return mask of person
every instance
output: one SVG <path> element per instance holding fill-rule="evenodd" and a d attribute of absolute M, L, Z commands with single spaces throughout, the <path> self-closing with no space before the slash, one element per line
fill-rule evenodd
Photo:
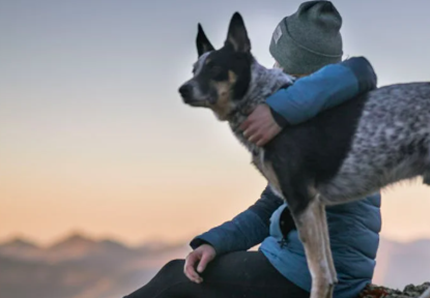
<path fill-rule="evenodd" d="M 193 250 L 186 258 L 170 261 L 146 285 L 125 297 L 138 298 L 186 297 L 190 298 L 235 297 L 290 297 L 299 298 L 310 297 L 311 277 L 307 264 L 303 246 L 291 219 L 287 204 L 266 187 L 257 202 L 230 220 L 192 239 L 190 245 Z M 261 147 L 272 139 L 285 127 L 302 123 L 323 111 L 338 105 L 376 87 L 377 78 L 370 63 L 363 57 L 355 57 L 342 61 L 343 51 L 340 30 L 343 20 L 334 5 L 329 1 L 309 1 L 301 4 L 297 11 L 280 21 L 273 34 L 269 50 L 276 62 L 276 67 L 281 67 L 285 72 L 299 77 L 293 85 L 272 95 L 249 116 L 242 127 L 247 138 Z M 335 287 L 334 298 L 347 298 L 356 297 L 372 279 L 381 226 L 380 207 L 380 194 L 376 193 L 359 201 L 326 208 L 332 252 L 339 282 Z M 258 251 L 248 250 L 260 244 Z"/>

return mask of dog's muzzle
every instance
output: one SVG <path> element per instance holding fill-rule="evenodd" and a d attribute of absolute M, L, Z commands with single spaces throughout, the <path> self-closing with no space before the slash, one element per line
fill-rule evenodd
<path fill-rule="evenodd" d="M 189 84 L 184 84 L 178 90 L 185 103 L 190 103 L 188 102 L 192 101 L 192 86 Z"/>
<path fill-rule="evenodd" d="M 178 90 L 182 98 L 184 103 L 189 105 L 192 106 L 198 107 L 202 107 L 206 105 L 205 100 L 196 98 L 195 93 L 194 87 L 192 83 L 189 82 L 184 84 Z"/>

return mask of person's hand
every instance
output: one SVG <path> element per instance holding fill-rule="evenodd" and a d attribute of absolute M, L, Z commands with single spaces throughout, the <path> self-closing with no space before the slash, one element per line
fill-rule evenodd
<path fill-rule="evenodd" d="M 184 268 L 184 272 L 187 277 L 193 282 L 197 283 L 201 283 L 204 279 L 198 274 L 204 271 L 208 263 L 214 259 L 216 255 L 216 251 L 212 246 L 207 244 L 203 244 L 190 253 L 186 258 Z M 195 271 L 197 266 L 197 272 Z"/>
<path fill-rule="evenodd" d="M 265 104 L 260 104 L 256 108 L 248 117 L 242 124 L 240 128 L 244 131 L 244 136 L 251 142 L 255 144 L 260 147 L 264 145 L 276 136 L 282 129 L 276 122 L 273 117 L 269 107 Z"/>

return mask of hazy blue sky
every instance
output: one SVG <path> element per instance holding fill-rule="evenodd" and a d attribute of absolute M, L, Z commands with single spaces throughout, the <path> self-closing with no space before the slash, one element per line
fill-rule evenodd
<path fill-rule="evenodd" d="M 228 219 L 255 201 L 264 186 L 264 181 L 249 164 L 248 154 L 235 140 L 225 124 L 220 124 L 209 111 L 196 110 L 183 105 L 177 93 L 177 87 L 191 75 L 191 66 L 196 58 L 195 41 L 197 22 L 201 22 L 214 46 L 222 46 L 231 15 L 237 10 L 243 15 L 257 59 L 268 67 L 273 63 L 268 51 L 271 33 L 281 18 L 296 11 L 301 1 L 253 1 L 129 0 L 0 0 L 0 222 L 0 238 L 19 233 L 45 241 L 74 228 L 82 229 L 98 235 L 109 234 L 122 237 L 131 242 L 155 236 L 172 239 L 187 237 Z M 380 86 L 391 83 L 430 80 L 429 0 L 399 1 L 342 0 L 333 2 L 343 16 L 344 24 L 342 28 L 345 56 L 364 55 L 371 61 L 378 75 Z M 384 231 L 393 238 L 403 239 L 430 235 L 430 221 L 423 210 L 430 210 L 429 192 L 414 185 L 390 193 L 391 198 L 384 200 Z M 412 193 L 416 197 L 413 202 L 415 221 L 398 222 L 396 214 L 410 205 Z M 175 225 L 175 234 L 170 233 Z"/>

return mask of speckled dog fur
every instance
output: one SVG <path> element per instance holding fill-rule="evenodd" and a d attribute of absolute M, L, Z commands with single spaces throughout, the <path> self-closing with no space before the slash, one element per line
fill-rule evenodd
<path fill-rule="evenodd" d="M 324 198 L 325 204 L 340 203 L 363 196 L 376 191 L 392 183 L 422 175 L 426 184 L 430 182 L 430 83 L 410 83 L 408 84 L 398 84 L 380 88 L 367 94 L 362 114 L 353 138 L 352 145 L 336 176 L 328 182 L 323 184 L 317 188 Z"/>

